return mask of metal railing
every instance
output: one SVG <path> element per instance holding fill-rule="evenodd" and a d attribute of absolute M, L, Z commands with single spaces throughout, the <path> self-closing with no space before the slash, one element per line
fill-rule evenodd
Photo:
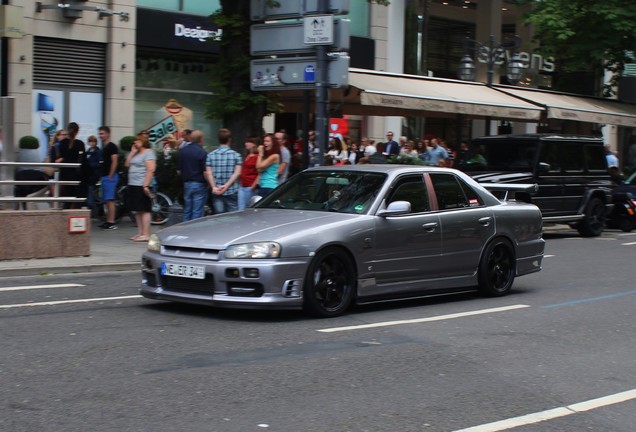
<path fill-rule="evenodd" d="M 3 175 L 13 180 L 0 180 L 0 190 L 3 190 L 2 186 L 20 185 L 31 186 L 52 186 L 52 196 L 17 197 L 7 194 L 0 195 L 0 204 L 5 203 L 15 203 L 38 202 L 51 203 L 53 209 L 61 209 L 60 203 L 69 202 L 84 202 L 87 198 L 63 196 L 60 196 L 60 186 L 67 185 L 79 185 L 81 181 L 65 181 L 59 180 L 59 171 L 55 170 L 53 178 L 48 180 L 14 180 L 14 171 L 16 167 L 34 167 L 71 168 L 78 168 L 82 165 L 79 163 L 25 162 L 0 162 L 0 168 L 5 167 L 10 167 Z"/>

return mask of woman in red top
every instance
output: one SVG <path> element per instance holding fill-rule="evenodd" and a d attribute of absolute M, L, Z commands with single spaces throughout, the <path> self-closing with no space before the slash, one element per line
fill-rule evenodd
<path fill-rule="evenodd" d="M 245 144 L 246 152 L 243 163 L 240 178 L 240 185 L 238 193 L 238 209 L 242 210 L 248 207 L 250 198 L 254 195 L 258 185 L 259 173 L 256 168 L 256 164 L 258 157 L 258 138 L 254 137 L 246 138 Z"/>

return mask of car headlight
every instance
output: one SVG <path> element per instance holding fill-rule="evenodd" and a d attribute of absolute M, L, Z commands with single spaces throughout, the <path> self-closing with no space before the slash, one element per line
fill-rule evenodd
<path fill-rule="evenodd" d="M 155 234 L 151 234 L 147 246 L 147 250 L 150 251 L 156 252 L 160 252 L 161 244 L 159 237 Z"/>
<path fill-rule="evenodd" d="M 225 258 L 232 259 L 252 259 L 275 258 L 279 258 L 281 248 L 279 244 L 274 242 L 259 242 L 257 243 L 251 243 L 232 245 L 227 248 L 224 254 Z"/>

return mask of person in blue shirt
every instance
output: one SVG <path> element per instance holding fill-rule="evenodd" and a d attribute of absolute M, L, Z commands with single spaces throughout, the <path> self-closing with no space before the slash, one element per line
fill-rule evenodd
<path fill-rule="evenodd" d="M 204 208 L 208 195 L 208 175 L 206 172 L 206 163 L 207 155 L 203 147 L 203 133 L 199 130 L 193 130 L 190 135 L 190 142 L 184 142 L 179 152 L 177 160 L 177 168 L 184 185 L 184 201 L 183 220 L 184 222 L 202 217 L 204 212 Z"/>

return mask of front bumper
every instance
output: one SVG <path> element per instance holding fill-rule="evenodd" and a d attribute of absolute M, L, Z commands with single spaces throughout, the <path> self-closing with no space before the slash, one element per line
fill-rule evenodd
<path fill-rule="evenodd" d="M 302 305 L 302 286 L 310 258 L 225 260 L 220 261 L 187 259 L 163 256 L 157 253 L 147 252 L 142 257 L 142 287 L 139 293 L 146 298 L 229 308 L 262 309 L 300 309 Z M 162 275 L 161 268 L 164 262 L 185 265 L 203 266 L 205 270 L 205 279 L 195 279 Z"/>

